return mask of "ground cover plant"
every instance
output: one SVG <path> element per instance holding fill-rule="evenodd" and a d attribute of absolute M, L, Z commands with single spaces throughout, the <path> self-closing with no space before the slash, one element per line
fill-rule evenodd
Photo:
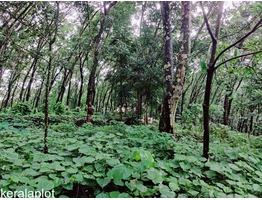
<path fill-rule="evenodd" d="M 158 197 L 262 197 L 262 171 L 261 138 L 248 138 L 242 133 L 227 131 L 227 136 L 218 133 L 226 131 L 221 127 L 216 127 L 216 134 L 212 138 L 212 146 L 210 152 L 210 159 L 209 163 L 202 156 L 202 143 L 197 136 L 193 137 L 194 133 L 189 134 L 181 129 L 179 139 L 175 138 L 166 133 L 160 133 L 154 125 L 148 126 L 128 126 L 120 122 L 113 121 L 111 125 L 100 126 L 88 125 L 76 128 L 72 123 L 68 129 L 68 123 L 63 122 L 51 127 L 50 134 L 48 141 L 49 154 L 42 153 L 43 145 L 43 128 L 18 126 L 8 122 L 1 122 L 0 127 L 1 140 L 0 145 L 1 150 L 0 159 L 0 188 L 13 191 L 36 190 L 42 188 L 47 191 L 54 189 L 56 197 Z"/>

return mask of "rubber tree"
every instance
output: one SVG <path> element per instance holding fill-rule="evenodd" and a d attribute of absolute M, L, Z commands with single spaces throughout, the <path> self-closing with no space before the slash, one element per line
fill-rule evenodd
<path fill-rule="evenodd" d="M 162 111 L 159 126 L 159 130 L 162 132 L 166 132 L 171 133 L 173 132 L 172 127 L 170 121 L 170 116 L 171 100 L 173 89 L 172 91 L 173 75 L 173 59 L 172 38 L 171 33 L 170 12 L 170 7 L 169 2 L 163 1 L 162 4 L 162 15 L 164 35 L 164 56 L 163 60 L 164 68 L 164 79 L 165 77 L 164 83 L 165 91 L 163 101 Z"/>
<path fill-rule="evenodd" d="M 107 21 L 109 12 L 112 7 L 118 2 L 115 1 L 108 4 L 106 3 L 108 2 L 103 2 L 103 9 L 104 11 L 102 19 L 100 23 L 99 31 L 98 32 L 94 39 L 94 44 L 93 49 L 94 47 L 93 56 L 93 65 L 92 65 L 89 77 L 87 93 L 87 98 L 86 102 L 87 106 L 90 102 L 92 106 L 94 104 L 95 92 L 95 82 L 98 64 L 99 64 L 99 57 L 102 45 L 101 46 L 102 39 L 102 35 L 105 29 L 105 25 Z"/>
<path fill-rule="evenodd" d="M 47 139 L 48 135 L 48 129 L 49 121 L 48 116 L 49 112 L 48 108 L 49 102 L 49 91 L 50 83 L 51 69 L 53 61 L 53 57 L 52 53 L 53 49 L 53 44 L 55 43 L 57 36 L 58 30 L 59 10 L 59 2 L 56 2 L 56 11 L 54 14 L 54 18 L 51 20 L 50 25 L 47 29 L 48 33 L 48 47 L 49 57 L 47 65 L 46 85 L 45 92 L 45 108 L 44 112 L 45 116 L 44 121 L 45 126 L 44 131 L 44 153 L 48 153 Z M 48 19 L 48 16 L 45 17 Z M 51 27 L 54 27 L 52 30 Z"/>
<path fill-rule="evenodd" d="M 203 108 L 203 125 L 204 129 L 203 138 L 203 155 L 207 160 L 209 157 L 209 137 L 210 133 L 209 128 L 209 120 L 210 116 L 209 111 L 211 91 L 212 87 L 212 83 L 213 77 L 216 71 L 219 67 L 232 60 L 262 52 L 262 50 L 257 51 L 244 54 L 230 58 L 216 65 L 217 62 L 224 53 L 241 42 L 242 42 L 249 36 L 259 28 L 260 28 L 262 23 L 262 19 L 260 19 L 252 29 L 251 31 L 250 31 L 242 37 L 224 49 L 216 56 L 217 52 L 217 47 L 220 28 L 222 18 L 223 10 L 223 6 L 224 2 L 218 2 L 217 18 L 215 28 L 215 32 L 212 31 L 210 26 L 209 21 L 205 12 L 204 7 L 202 2 L 200 2 L 201 7 L 207 29 L 212 41 L 211 49 L 210 58 L 207 70 L 207 75 L 206 79 L 204 99 Z"/>
<path fill-rule="evenodd" d="M 190 18 L 191 12 L 191 2 L 181 2 L 182 12 L 181 31 L 182 39 L 182 43 L 176 68 L 175 74 L 173 74 L 174 69 L 173 65 L 173 61 L 172 56 L 173 58 L 172 42 L 171 29 L 169 11 L 170 10 L 169 6 L 169 2 L 163 2 L 162 4 L 164 35 L 164 62 L 165 84 L 165 93 L 164 97 L 161 117 L 159 126 L 159 130 L 162 131 L 168 132 L 173 134 L 174 132 L 175 118 L 178 102 L 183 90 L 183 88 L 185 77 L 185 70 L 190 51 L 190 32 L 191 16 Z"/>
<path fill-rule="evenodd" d="M 173 79 L 173 84 L 172 88 L 173 90 L 171 100 L 171 125 L 174 135 L 175 133 L 175 117 L 177 109 L 178 102 L 181 95 L 182 95 L 185 77 L 186 68 L 189 55 L 190 51 L 190 35 L 191 15 L 191 2 L 189 1 L 183 1 L 181 2 L 182 10 L 182 23 L 181 27 L 182 43 L 180 51 L 178 58 L 178 63 L 176 67 L 176 70 L 175 75 Z"/>

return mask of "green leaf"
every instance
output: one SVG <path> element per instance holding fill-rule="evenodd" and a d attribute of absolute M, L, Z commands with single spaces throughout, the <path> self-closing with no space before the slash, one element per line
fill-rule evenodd
<path fill-rule="evenodd" d="M 66 171 L 71 174 L 74 174 L 78 172 L 78 169 L 74 168 L 70 167 L 72 168 L 67 169 Z"/>
<path fill-rule="evenodd" d="M 55 170 L 58 171 L 65 171 L 66 170 L 64 166 L 61 166 L 61 163 L 57 162 L 53 162 L 55 163 L 52 163 L 50 167 Z"/>
<path fill-rule="evenodd" d="M 73 158 L 73 162 L 77 163 L 76 164 L 76 166 L 80 166 L 84 163 L 83 162 L 81 158 Z"/>
<path fill-rule="evenodd" d="M 159 186 L 159 190 L 161 194 L 161 197 L 168 198 L 174 198 L 176 197 L 176 193 L 170 190 L 168 186 L 161 184 Z"/>
<path fill-rule="evenodd" d="M 99 185 L 103 188 L 110 183 L 111 179 L 109 178 L 97 178 L 96 180 Z"/>
<path fill-rule="evenodd" d="M 96 197 L 97 198 L 109 198 L 110 197 L 108 193 L 107 193 L 101 192 L 103 193 L 99 193 Z"/>
<path fill-rule="evenodd" d="M 40 180 L 37 185 L 37 189 L 41 191 L 42 189 L 46 191 L 52 190 L 54 188 L 54 184 L 53 182 L 46 179 L 40 179 Z"/>
<path fill-rule="evenodd" d="M 136 188 L 141 192 L 146 192 L 147 191 L 147 187 L 142 184 L 144 183 L 140 182 L 136 185 Z"/>
<path fill-rule="evenodd" d="M 140 153 L 141 161 L 142 165 L 146 167 L 147 168 L 153 167 L 154 165 L 154 160 L 152 155 L 149 151 L 141 150 Z"/>
<path fill-rule="evenodd" d="M 183 162 L 181 162 L 179 163 L 180 167 L 184 170 L 182 171 L 187 171 L 191 168 L 190 164 L 186 162 L 187 163 Z"/>
<path fill-rule="evenodd" d="M 26 169 L 21 173 L 27 176 L 33 176 L 31 177 L 38 176 L 40 173 L 30 168 Z"/>
<path fill-rule="evenodd" d="M 112 170 L 108 172 L 108 176 L 113 178 L 117 183 L 121 182 L 122 179 L 127 180 L 131 175 L 133 171 L 132 168 L 129 167 L 122 164 L 120 164 L 115 166 L 114 166 Z"/>
<path fill-rule="evenodd" d="M 177 179 L 172 177 L 169 183 L 169 186 L 171 190 L 176 192 L 180 190 L 179 186 L 178 181 Z"/>
<path fill-rule="evenodd" d="M 84 179 L 83 178 L 82 174 L 75 174 L 74 177 L 76 182 L 80 183 L 83 182 Z"/>
<path fill-rule="evenodd" d="M 241 171 L 241 170 L 237 165 L 233 164 L 229 163 L 231 164 L 228 164 L 228 165 L 230 168 L 235 170 L 236 171 Z"/>
<path fill-rule="evenodd" d="M 120 193 L 119 196 L 119 198 L 131 198 L 131 196 L 127 193 Z"/>
<path fill-rule="evenodd" d="M 73 182 L 69 182 L 69 183 L 63 185 L 63 188 L 67 190 L 73 190 Z"/>
<path fill-rule="evenodd" d="M 138 161 L 141 159 L 140 155 L 138 151 L 134 151 L 136 152 L 133 152 L 132 159 Z"/>
<path fill-rule="evenodd" d="M 163 177 L 167 174 L 163 171 L 158 170 L 154 168 L 150 168 L 149 170 L 148 168 L 147 174 L 147 178 L 148 178 L 155 184 L 162 183 L 164 179 Z"/>
<path fill-rule="evenodd" d="M 95 160 L 96 159 L 90 156 L 88 157 L 82 157 L 82 161 L 85 163 L 93 163 Z"/>
<path fill-rule="evenodd" d="M 262 190 L 262 186 L 261 186 L 257 184 L 253 184 L 253 186 L 252 186 L 254 191 L 259 192 L 261 192 Z"/>
<path fill-rule="evenodd" d="M 112 167 L 120 163 L 121 162 L 117 159 L 110 158 L 106 160 L 106 163 Z"/>
<path fill-rule="evenodd" d="M 118 191 L 114 191 L 109 193 L 110 198 L 118 198 L 120 194 L 120 192 Z"/>
<path fill-rule="evenodd" d="M 207 65 L 205 61 L 203 60 L 201 60 L 200 63 L 201 69 L 202 71 L 206 71 L 207 69 Z"/>
<path fill-rule="evenodd" d="M 189 186 L 191 185 L 191 181 L 187 179 L 183 178 L 179 178 L 179 183 L 180 185 Z"/>
<path fill-rule="evenodd" d="M 196 197 L 199 193 L 199 192 L 191 189 L 191 190 L 188 191 L 188 192 L 192 197 Z"/>

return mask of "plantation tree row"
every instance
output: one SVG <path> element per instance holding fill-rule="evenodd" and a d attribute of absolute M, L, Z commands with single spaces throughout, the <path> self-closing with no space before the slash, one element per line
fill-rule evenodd
<path fill-rule="evenodd" d="M 229 126 L 233 129 L 255 135 L 261 134 L 261 90 L 262 76 L 261 62 L 262 58 L 261 21 L 262 2 L 123 2 L 110 1 L 102 2 L 0 2 L 0 76 L 1 110 L 9 109 L 17 103 L 28 103 L 34 111 L 45 111 L 46 133 L 47 138 L 48 116 L 48 109 L 57 106 L 65 106 L 69 109 L 84 110 L 87 104 L 92 104 L 97 112 L 105 114 L 115 112 L 118 108 L 120 120 L 131 115 L 140 119 L 144 117 L 146 123 L 149 116 L 160 120 L 159 127 L 160 131 L 175 133 L 176 122 L 181 122 L 186 127 L 203 124 L 204 138 L 204 156 L 208 158 L 210 124 L 219 123 Z"/>

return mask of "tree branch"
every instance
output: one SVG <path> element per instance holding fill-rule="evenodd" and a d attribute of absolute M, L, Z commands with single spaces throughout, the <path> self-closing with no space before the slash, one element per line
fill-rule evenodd
<path fill-rule="evenodd" d="M 219 64 L 215 67 L 215 70 L 219 67 L 227 62 L 231 61 L 232 60 L 246 56 L 255 54 L 260 53 L 262 52 L 262 50 L 260 50 L 258 51 L 249 53 L 240 55 L 226 60 L 223 62 Z"/>
<path fill-rule="evenodd" d="M 259 28 L 260 28 L 260 24 L 262 23 L 262 19 L 260 19 L 260 20 L 253 28 L 253 29 L 244 36 L 237 41 L 227 47 L 222 51 L 219 53 L 214 62 L 214 66 L 218 60 L 223 53 L 237 44 L 242 41 L 254 32 Z"/>
<path fill-rule="evenodd" d="M 204 9 L 202 1 L 200 1 L 200 5 L 202 10 L 203 16 L 204 14 L 204 20 L 206 24 L 208 31 L 211 37 L 213 43 L 216 43 L 217 41 L 217 40 L 212 32 L 212 31 L 209 24 L 207 16 Z"/>

